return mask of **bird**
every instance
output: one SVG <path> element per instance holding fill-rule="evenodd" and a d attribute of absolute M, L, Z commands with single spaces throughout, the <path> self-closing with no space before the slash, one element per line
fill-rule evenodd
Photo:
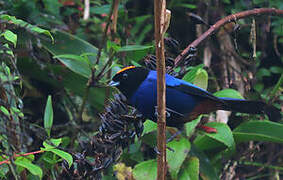
<path fill-rule="evenodd" d="M 205 90 L 195 85 L 167 74 L 165 74 L 166 92 L 166 126 L 180 128 L 187 122 L 189 122 L 195 119 L 202 114 L 207 114 L 219 110 L 233 111 L 235 112 L 255 114 L 267 114 L 270 120 L 275 121 L 281 120 L 281 114 L 279 110 L 273 106 L 260 101 L 247 100 L 224 97 L 217 97 Z M 129 66 L 122 69 L 116 73 L 109 84 L 111 86 L 118 88 L 120 92 L 126 96 L 128 104 L 135 108 L 146 118 L 156 122 L 157 120 L 157 72 L 154 70 L 150 70 L 143 67 Z M 202 129 L 208 132 L 216 132 L 215 128 L 207 128 L 205 125 Z"/>

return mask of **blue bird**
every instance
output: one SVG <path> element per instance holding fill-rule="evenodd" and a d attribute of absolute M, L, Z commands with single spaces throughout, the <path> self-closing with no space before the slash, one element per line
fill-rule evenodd
<path fill-rule="evenodd" d="M 217 97 L 213 95 L 205 90 L 185 81 L 167 74 L 165 75 L 166 85 L 166 125 L 174 127 L 181 128 L 183 124 L 196 118 L 201 114 L 206 114 L 218 110 L 224 110 L 254 114 L 267 114 L 270 120 L 275 121 L 279 121 L 281 117 L 280 111 L 274 107 L 266 104 L 266 103 L 258 101 L 251 101 L 247 100 Z M 155 71 L 146 69 L 141 67 L 129 66 L 117 72 L 117 73 L 112 79 L 109 85 L 117 87 L 126 97 L 129 104 L 137 109 L 146 118 L 156 122 L 157 118 L 156 114 L 157 100 L 157 72 Z"/>

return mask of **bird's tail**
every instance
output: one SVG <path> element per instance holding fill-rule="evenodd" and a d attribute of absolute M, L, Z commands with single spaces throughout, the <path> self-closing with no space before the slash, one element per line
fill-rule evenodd
<path fill-rule="evenodd" d="M 232 111 L 244 113 L 255 114 L 261 114 L 266 113 L 269 118 L 269 120 L 274 121 L 280 121 L 282 117 L 281 116 L 280 110 L 271 105 L 267 105 L 266 103 L 259 101 L 253 101 L 237 99 L 227 98 L 220 98 L 223 102 L 222 106 L 221 107 L 222 110 Z"/>

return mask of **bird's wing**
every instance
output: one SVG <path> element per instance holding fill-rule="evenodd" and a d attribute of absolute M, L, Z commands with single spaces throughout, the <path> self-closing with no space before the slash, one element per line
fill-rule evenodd
<path fill-rule="evenodd" d="M 216 97 L 210 93 L 205 90 L 190 83 L 180 79 L 178 79 L 170 75 L 166 74 L 165 76 L 166 80 L 166 87 L 168 88 L 172 88 L 185 93 L 188 94 L 201 97 L 207 98 L 215 101 L 222 102 L 224 101 Z M 157 79 L 157 75 L 156 71 L 151 71 L 151 72 L 148 77 L 149 80 L 156 81 Z"/>
<path fill-rule="evenodd" d="M 176 89 L 177 90 L 183 92 L 187 94 L 193 95 L 206 98 L 220 102 L 222 102 L 222 100 L 216 97 L 210 93 L 205 90 L 190 83 L 180 79 L 175 78 L 172 76 L 168 75 L 167 77 L 166 75 L 166 83 L 167 87 Z"/>
<path fill-rule="evenodd" d="M 222 100 L 216 97 L 210 93 L 201 89 L 197 88 L 196 87 L 185 84 L 179 84 L 181 85 L 173 86 L 167 85 L 167 87 L 172 88 L 185 93 L 188 94 L 196 96 L 198 96 L 206 98 L 217 101 L 222 101 Z"/>

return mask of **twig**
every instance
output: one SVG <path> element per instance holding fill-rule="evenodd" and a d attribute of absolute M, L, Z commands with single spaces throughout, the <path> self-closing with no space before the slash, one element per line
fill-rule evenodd
<path fill-rule="evenodd" d="M 78 121 L 81 121 L 82 119 L 82 115 L 86 104 L 87 98 L 88 100 L 89 92 L 91 87 L 94 86 L 96 78 L 95 79 L 95 74 L 96 70 L 94 66 L 92 66 L 91 69 L 91 74 L 88 81 L 85 92 L 82 104 L 79 110 L 78 116 L 77 117 Z M 109 26 L 111 22 L 111 18 L 113 13 L 114 3 L 113 1 L 111 7 L 107 21 L 107 25 L 106 26 L 103 34 L 102 41 L 100 44 L 97 55 L 96 60 L 96 62 L 94 64 L 98 65 L 100 60 L 101 55 L 103 47 L 104 47 L 106 40 L 107 33 Z"/>
<path fill-rule="evenodd" d="M 181 64 L 185 57 L 191 47 L 196 47 L 203 41 L 210 36 L 221 27 L 224 25 L 233 21 L 236 21 L 240 19 L 250 17 L 248 16 L 253 16 L 267 14 L 275 16 L 283 16 L 283 10 L 281 10 L 273 8 L 257 8 L 259 9 L 247 10 L 249 11 L 244 11 L 230 15 L 218 21 L 213 25 L 204 33 L 198 38 L 186 47 L 182 52 L 182 53 L 175 58 L 175 63 L 174 67 L 176 67 L 180 64 Z"/>
<path fill-rule="evenodd" d="M 155 0 L 154 3 L 155 26 L 155 37 L 157 65 L 156 70 L 157 68 L 157 104 L 158 108 L 157 111 L 158 115 L 157 120 L 158 127 L 157 138 L 157 145 L 159 153 L 157 163 L 157 180 L 165 180 L 166 172 L 167 168 L 166 167 L 166 138 L 165 134 L 166 130 L 166 111 L 165 113 L 166 105 L 166 95 L 165 72 L 165 66 L 164 43 L 164 35 L 169 25 L 169 21 L 166 15 L 166 0 Z"/>
<path fill-rule="evenodd" d="M 38 151 L 36 151 L 23 154 L 17 154 L 12 157 L 21 157 L 31 155 L 38 154 L 46 151 L 40 150 Z M 3 160 L 5 161 L 1 161 L 0 164 L 0 165 L 10 163 L 10 160 Z"/>
<path fill-rule="evenodd" d="M 105 27 L 102 39 L 102 43 L 101 41 L 98 51 L 96 60 L 95 64 L 99 64 L 100 59 L 103 47 L 104 47 L 106 41 L 107 33 L 109 26 L 110 25 L 113 12 L 115 2 L 113 0 L 112 3 L 111 8 L 110 10 L 107 21 L 106 27 Z"/>

